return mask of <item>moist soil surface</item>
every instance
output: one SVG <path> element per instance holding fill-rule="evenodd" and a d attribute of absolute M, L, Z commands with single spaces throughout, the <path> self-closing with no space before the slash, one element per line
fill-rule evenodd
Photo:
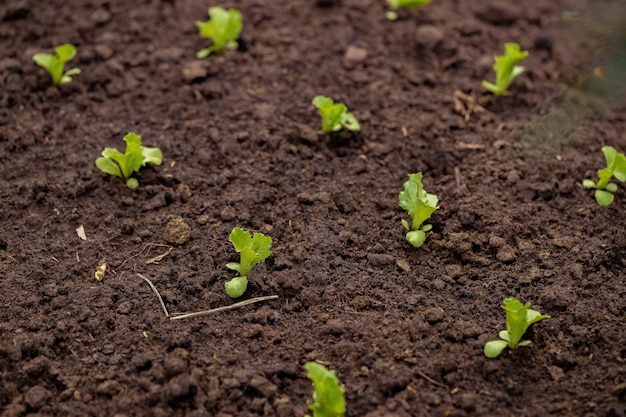
<path fill-rule="evenodd" d="M 625 195 L 621 184 L 611 207 L 600 207 L 581 182 L 603 167 L 602 145 L 626 150 L 623 74 L 624 16 L 624 3 L 611 1 L 530 0 L 523 2 L 437 0 L 418 10 L 400 12 L 397 22 L 386 20 L 384 1 L 233 0 L 220 5 L 242 11 L 244 28 L 239 48 L 197 60 L 194 53 L 211 43 L 199 37 L 194 22 L 207 19 L 208 2 L 189 0 L 55 0 L 47 1 L 9 0 L 0 4 L 0 403 L 1 416 L 304 416 L 313 391 L 302 364 L 316 360 L 335 370 L 345 390 L 348 416 L 622 416 L 626 414 Z M 273 237 L 272 255 L 251 273 L 245 299 L 274 295 L 278 298 L 200 317 L 170 320 L 142 275 L 154 284 L 170 314 L 211 309 L 235 303 L 225 294 L 224 283 L 236 275 L 224 265 L 239 259 L 227 237 L 235 225 Z M 101 173 L 93 163 L 105 147 L 124 148 L 123 136 L 130 131 L 142 135 L 144 144 L 161 148 L 164 164 L 138 172 L 139 187 L 131 191 L 120 178 Z M 425 244 L 417 250 L 406 241 L 398 195 L 410 173 L 423 172 L 425 189 L 441 199 Z M 526 335 L 532 344 L 487 360 L 482 346 L 506 327 L 502 301 L 509 296 L 528 302 L 550 318 L 534 325 Z M 502 53 L 504 42 L 519 42 L 530 54 L 508 97 L 493 98 L 480 87 L 481 79 L 494 80 L 493 57 Z M 56 87 L 30 57 L 66 42 L 77 46 L 78 56 L 69 64 L 83 70 L 71 83 Z M 320 93 L 345 103 L 362 124 L 361 133 L 320 134 L 321 120 L 310 100 Z M 93 275 L 104 262 L 108 266 L 101 282 Z M 83 226 L 86 241 L 75 231 Z"/>

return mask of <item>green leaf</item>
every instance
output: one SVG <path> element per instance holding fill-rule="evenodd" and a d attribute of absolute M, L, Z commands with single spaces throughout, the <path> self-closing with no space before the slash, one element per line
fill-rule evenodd
<path fill-rule="evenodd" d="M 537 311 L 530 309 L 530 302 L 523 304 L 515 298 L 508 298 L 504 300 L 504 305 L 502 306 L 506 312 L 506 326 L 509 338 L 508 341 L 508 346 L 511 348 L 516 348 L 522 337 L 530 325 L 546 318 L 550 317 L 546 315 L 542 315 Z"/>
<path fill-rule="evenodd" d="M 508 345 L 507 341 L 501 340 L 493 340 L 495 341 L 490 341 L 485 344 L 484 349 L 484 355 L 488 358 L 495 358 L 500 355 L 503 351 Z"/>
<path fill-rule="evenodd" d="M 126 145 L 125 153 L 122 153 L 116 149 L 112 148 L 105 148 L 102 153 L 102 157 L 96 160 L 96 166 L 102 171 L 108 174 L 114 175 L 126 180 L 130 179 L 134 172 L 138 172 L 141 167 L 148 163 L 159 165 L 162 163 L 162 152 L 157 148 L 141 147 L 141 136 L 130 131 L 124 138 Z M 127 181 L 128 188 L 135 188 L 139 185 L 137 180 Z"/>
<path fill-rule="evenodd" d="M 392 9 L 396 9 L 401 7 L 405 8 L 409 10 L 421 7 L 425 5 L 430 4 L 431 0 L 387 0 L 387 2 Z"/>
<path fill-rule="evenodd" d="M 499 332 L 499 336 L 501 340 L 487 342 L 484 347 L 484 353 L 487 358 L 495 358 L 507 347 L 514 349 L 520 346 L 528 346 L 531 342 L 527 340 L 524 341 L 520 340 L 530 325 L 549 317 L 550 316 L 540 314 L 538 311 L 530 309 L 530 302 L 523 304 L 515 298 L 505 298 L 502 307 L 506 313 L 506 325 L 507 329 Z"/>
<path fill-rule="evenodd" d="M 211 7 L 208 11 L 210 20 L 206 22 L 196 22 L 201 37 L 210 39 L 212 43 L 209 47 L 202 50 L 197 53 L 197 58 L 204 58 L 214 52 L 219 52 L 225 49 L 236 49 L 238 45 L 236 41 L 239 37 L 242 29 L 241 13 L 235 9 L 226 10 L 220 7 Z"/>
<path fill-rule="evenodd" d="M 232 298 L 236 298 L 241 297 L 247 288 L 248 281 L 246 276 L 240 276 L 236 277 L 225 283 L 225 290 L 228 296 Z"/>
<path fill-rule="evenodd" d="M 588 179 L 584 179 L 586 180 L 583 180 L 582 184 L 584 188 L 589 188 L 593 189 L 597 188 L 596 183 L 593 181 Z"/>
<path fill-rule="evenodd" d="M 234 227 L 229 236 L 229 240 L 233 243 L 236 251 L 240 253 L 240 263 L 231 262 L 226 265 L 228 268 L 237 271 L 242 276 L 247 276 L 254 267 L 265 260 L 271 253 L 272 238 L 261 233 L 254 233 L 251 237 L 250 233 L 239 227 Z M 246 283 L 247 286 L 247 278 Z"/>
<path fill-rule="evenodd" d="M 314 386 L 313 403 L 309 404 L 309 408 L 313 413 L 313 417 L 343 417 L 346 411 L 346 406 L 344 394 L 344 389 L 341 387 L 334 371 L 329 370 L 322 365 L 315 362 L 307 362 L 304 366 L 307 372 L 307 376 L 312 382 Z"/>
<path fill-rule="evenodd" d="M 312 100 L 313 105 L 318 108 L 320 116 L 322 119 L 322 131 L 325 133 L 335 132 L 341 130 L 342 126 L 351 131 L 360 131 L 360 125 L 355 116 L 348 112 L 345 104 L 341 103 L 334 103 L 332 98 L 319 95 Z"/>
<path fill-rule="evenodd" d="M 426 236 L 425 232 L 421 230 L 416 230 L 418 231 L 409 231 L 406 235 L 406 240 L 410 242 L 415 248 L 418 248 L 422 246 L 425 241 L 426 237 Z"/>
<path fill-rule="evenodd" d="M 406 221 L 401 222 L 408 231 L 406 238 L 413 246 L 418 247 L 424 243 L 425 237 L 424 232 L 430 230 L 429 225 L 423 225 L 424 222 L 429 219 L 434 211 L 438 209 L 438 197 L 433 194 L 429 194 L 424 190 L 422 182 L 422 173 L 409 174 L 409 180 L 404 183 L 404 189 L 398 196 L 400 207 L 406 210 L 411 217 L 412 221 L 410 229 Z M 418 231 L 422 233 L 411 233 Z"/>
<path fill-rule="evenodd" d="M 64 44 L 56 47 L 54 55 L 50 54 L 40 53 L 34 55 L 33 59 L 36 64 L 46 69 L 50 75 L 54 84 L 68 83 L 72 80 L 71 76 L 80 73 L 80 69 L 75 68 L 71 69 L 64 73 L 64 68 L 66 63 L 75 57 L 76 53 L 76 48 L 70 44 Z"/>
<path fill-rule="evenodd" d="M 614 196 L 611 192 L 603 190 L 596 190 L 595 193 L 595 198 L 598 204 L 599 205 L 605 207 L 611 205 L 614 200 Z"/>
<path fill-rule="evenodd" d="M 492 93 L 497 96 L 503 96 L 511 94 L 507 90 L 515 78 L 524 72 L 524 67 L 515 65 L 528 56 L 528 51 L 522 51 L 519 45 L 515 43 L 505 43 L 504 51 L 504 55 L 495 57 L 493 68 L 496 73 L 496 80 L 495 84 L 485 81 L 481 83 L 483 87 Z"/>
<path fill-rule="evenodd" d="M 626 181 L 626 158 L 623 154 L 616 151 L 613 147 L 609 146 L 605 146 L 601 149 L 605 156 L 607 168 L 606 169 L 616 178 L 621 182 Z"/>

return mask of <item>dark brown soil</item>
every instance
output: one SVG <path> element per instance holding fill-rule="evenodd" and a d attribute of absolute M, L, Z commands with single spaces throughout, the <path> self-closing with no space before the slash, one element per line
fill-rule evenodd
<path fill-rule="evenodd" d="M 315 359 L 336 370 L 346 392 L 349 416 L 622 416 L 626 414 L 625 193 L 622 185 L 611 207 L 601 209 L 581 183 L 603 165 L 601 146 L 609 144 L 626 151 L 626 115 L 618 56 L 624 43 L 624 2 L 609 1 L 528 0 L 523 2 L 436 0 L 420 10 L 401 13 L 398 22 L 386 21 L 384 1 L 231 0 L 221 5 L 242 11 L 246 51 L 229 51 L 198 62 L 194 53 L 208 44 L 198 36 L 194 21 L 207 19 L 208 2 L 189 0 L 29 0 L 4 0 L 0 5 L 0 403 L 1 416 L 304 416 L 313 390 L 301 365 Z M 154 282 L 170 312 L 196 311 L 232 304 L 222 285 L 235 275 L 224 264 L 238 259 L 227 237 L 234 226 L 263 232 L 274 238 L 273 255 L 253 272 L 245 299 L 272 294 L 280 298 L 209 316 L 170 322 L 141 273 Z M 137 191 L 98 171 L 93 163 L 105 146 L 123 148 L 122 137 L 131 130 L 143 136 L 145 145 L 161 147 L 165 164 L 140 171 Z M 441 198 L 425 245 L 417 250 L 405 242 L 397 196 L 409 173 L 423 171 L 425 188 Z M 505 326 L 501 302 L 506 296 L 528 301 L 551 318 L 533 326 L 530 346 L 488 361 L 481 350 Z M 494 100 L 479 87 L 482 79 L 493 80 L 492 59 L 511 40 L 530 50 L 525 73 L 511 86 L 512 96 Z M 363 125 L 360 134 L 323 135 L 311 99 L 321 93 L 346 103 Z M 83 69 L 72 83 L 56 87 L 30 57 L 67 41 L 79 49 L 72 65 Z M 167 225 L 181 220 L 191 228 L 191 238 L 169 251 Z M 349 45 L 367 50 L 364 62 L 343 62 Z M 93 274 L 102 262 L 109 265 L 103 282 L 96 281 Z M 461 107 L 468 100 L 482 105 L 466 115 Z M 82 224 L 88 240 L 82 242 L 75 231 Z"/>

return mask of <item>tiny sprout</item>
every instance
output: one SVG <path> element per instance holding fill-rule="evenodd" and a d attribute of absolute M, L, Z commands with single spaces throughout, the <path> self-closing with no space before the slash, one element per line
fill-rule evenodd
<path fill-rule="evenodd" d="M 395 11 L 400 8 L 404 8 L 408 10 L 416 9 L 417 8 L 430 4 L 431 0 L 386 0 L 392 10 L 386 12 L 386 18 L 389 20 L 394 21 L 398 19 L 398 13 Z"/>
<path fill-rule="evenodd" d="M 606 168 L 598 170 L 598 181 L 596 184 L 593 180 L 586 179 L 582 182 L 583 187 L 595 189 L 595 199 L 600 206 L 608 206 L 614 201 L 614 194 L 618 189 L 616 184 L 609 182 L 613 177 L 621 182 L 626 181 L 626 158 L 624 154 L 616 151 L 616 149 L 610 146 L 605 146 L 601 149 L 604 154 L 606 162 Z"/>
<path fill-rule="evenodd" d="M 209 38 L 212 42 L 210 46 L 199 51 L 196 55 L 199 59 L 205 58 L 214 52 L 219 52 L 225 49 L 237 49 L 238 45 L 237 41 L 239 38 L 242 28 L 241 13 L 235 9 L 226 10 L 220 7 L 211 7 L 208 11 L 210 20 L 206 22 L 197 21 L 196 25 L 200 31 L 199 35 L 204 38 Z"/>
<path fill-rule="evenodd" d="M 322 119 L 322 132 L 327 133 L 336 132 L 340 130 L 344 127 L 351 131 L 360 131 L 360 125 L 356 117 L 347 111 L 347 106 L 342 103 L 335 103 L 332 98 L 320 95 L 317 95 L 312 101 L 313 105 L 318 108 L 320 116 Z"/>
<path fill-rule="evenodd" d="M 140 168 L 149 163 L 159 166 L 162 162 L 162 153 L 159 148 L 141 146 L 142 137 L 130 131 L 124 138 L 126 145 L 126 149 L 124 154 L 113 148 L 105 148 L 101 156 L 95 162 L 96 166 L 103 172 L 119 177 L 125 180 L 128 187 L 135 190 L 138 186 L 138 180 L 132 177 L 133 173 L 138 172 Z"/>
<path fill-rule="evenodd" d="M 505 48 L 504 55 L 495 57 L 493 68 L 496 73 L 496 83 L 494 84 L 484 80 L 482 82 L 482 86 L 496 96 L 506 96 L 511 94 L 507 90 L 515 78 L 524 72 L 525 68 L 516 64 L 528 56 L 528 51 L 522 51 L 519 45 L 515 43 L 505 43 Z"/>
<path fill-rule="evenodd" d="M 55 48 L 55 54 L 39 53 L 35 54 L 32 58 L 36 64 L 46 69 L 50 75 L 54 84 L 62 84 L 71 82 L 73 75 L 81 74 L 81 70 L 77 68 L 73 68 L 65 72 L 64 71 L 65 64 L 75 57 L 76 53 L 76 48 L 70 44 L 63 44 Z"/>

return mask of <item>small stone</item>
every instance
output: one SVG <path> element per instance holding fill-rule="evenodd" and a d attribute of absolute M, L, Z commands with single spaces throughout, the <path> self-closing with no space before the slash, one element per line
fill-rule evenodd
<path fill-rule="evenodd" d="M 565 373 L 562 368 L 561 368 L 557 366 L 547 366 L 548 370 L 551 376 L 554 381 L 558 381 L 563 378 L 565 377 Z"/>
<path fill-rule="evenodd" d="M 346 330 L 346 324 L 343 320 L 339 319 L 329 319 L 323 327 L 321 331 L 322 334 L 326 334 L 339 335 L 343 334 Z"/>
<path fill-rule="evenodd" d="M 261 393 L 264 397 L 269 398 L 274 396 L 278 391 L 278 387 L 274 384 L 264 377 L 260 375 L 254 375 L 249 382 L 248 385 L 256 390 Z"/>
<path fill-rule="evenodd" d="M 349 45 L 346 50 L 343 57 L 343 64 L 346 69 L 353 69 L 358 65 L 364 62 L 367 57 L 368 53 L 366 49 L 358 47 L 353 45 Z"/>
<path fill-rule="evenodd" d="M 116 395 L 122 391 L 122 387 L 118 381 L 112 380 L 108 380 L 103 382 L 96 388 L 96 392 L 101 395 L 106 395 L 112 397 Z"/>
<path fill-rule="evenodd" d="M 189 241 L 191 237 L 191 227 L 186 223 L 182 217 L 175 217 L 167 224 L 164 237 L 166 243 L 176 246 L 181 245 Z"/>
<path fill-rule="evenodd" d="M 440 307 L 430 307 L 432 308 L 427 308 L 424 312 L 424 317 L 427 322 L 431 324 L 432 324 L 443 321 L 445 319 L 446 315 L 445 311 Z"/>
<path fill-rule="evenodd" d="M 208 73 L 208 69 L 203 61 L 196 60 L 187 63 L 183 66 L 182 73 L 184 81 L 188 83 L 191 83 L 195 81 L 199 81 L 207 77 Z"/>
<path fill-rule="evenodd" d="M 114 53 L 112 49 L 107 45 L 101 44 L 94 46 L 94 49 L 97 55 L 101 58 L 105 60 L 106 60 L 112 57 Z"/>
<path fill-rule="evenodd" d="M 48 390 L 42 386 L 36 385 L 27 391 L 24 397 L 24 401 L 27 406 L 32 409 L 37 410 L 41 408 L 47 404 L 52 398 L 52 393 Z"/>
<path fill-rule="evenodd" d="M 220 213 L 220 217 L 223 221 L 227 222 L 231 221 L 235 219 L 237 213 L 235 208 L 230 206 L 225 206 Z"/>
<path fill-rule="evenodd" d="M 498 251 L 496 255 L 496 259 L 501 262 L 508 263 L 514 261 L 516 258 L 516 252 L 514 248 L 507 244 L 504 244 Z"/>
<path fill-rule="evenodd" d="M 98 8 L 92 13 L 90 17 L 93 22 L 97 25 L 102 25 L 110 21 L 111 19 L 111 13 L 106 10 L 103 8 Z"/>
<path fill-rule="evenodd" d="M 415 36 L 417 45 L 421 48 L 432 50 L 441 42 L 444 36 L 443 32 L 435 26 L 431 25 L 421 25 L 417 28 Z"/>
<path fill-rule="evenodd" d="M 152 58 L 156 59 L 158 61 L 165 62 L 172 61 L 176 61 L 180 60 L 183 56 L 185 52 L 183 48 L 177 47 L 170 47 L 168 48 L 159 48 L 155 50 L 152 54 Z"/>
<path fill-rule="evenodd" d="M 391 255 L 383 254 L 379 254 L 369 253 L 367 256 L 367 260 L 369 265 L 376 266 L 390 265 L 394 263 L 395 259 Z"/>

